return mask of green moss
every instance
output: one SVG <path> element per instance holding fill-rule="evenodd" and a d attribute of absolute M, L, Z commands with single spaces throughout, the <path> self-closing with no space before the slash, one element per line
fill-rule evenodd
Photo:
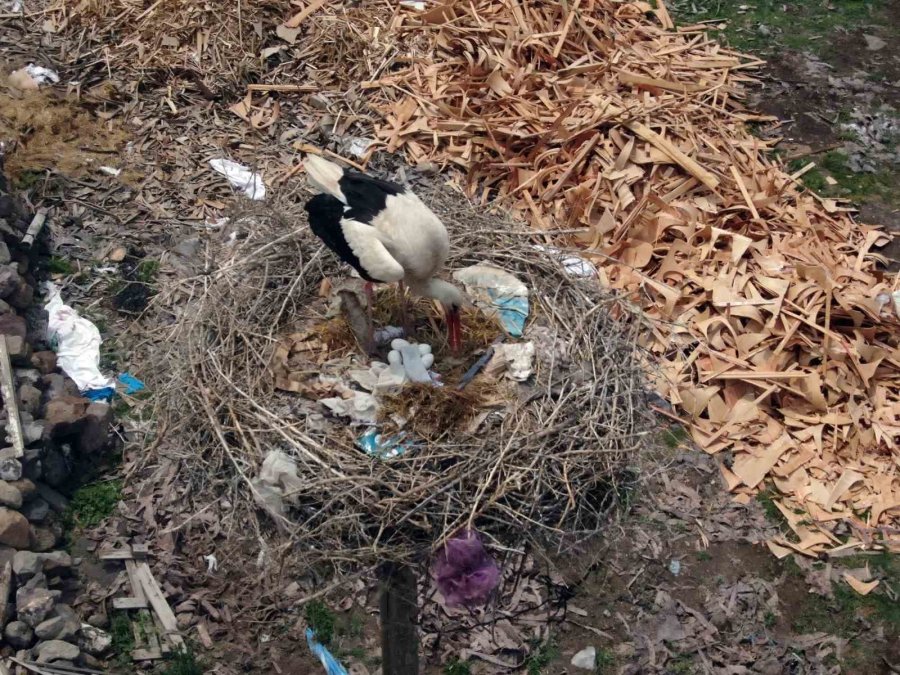
<path fill-rule="evenodd" d="M 708 561 L 712 559 L 711 554 L 705 550 L 701 550 L 703 551 L 698 551 L 697 555 L 697 559 L 701 561 Z"/>
<path fill-rule="evenodd" d="M 764 616 L 764 627 L 771 629 L 776 625 L 777 621 L 777 617 L 775 613 L 771 611 L 767 611 Z"/>
<path fill-rule="evenodd" d="M 674 450 L 682 446 L 686 442 L 689 437 L 688 432 L 680 425 L 675 424 L 669 427 L 660 433 L 660 441 L 667 447 Z"/>
<path fill-rule="evenodd" d="M 782 513 L 776 505 L 774 499 L 777 494 L 776 490 L 770 486 L 768 486 L 758 493 L 756 498 L 762 507 L 767 518 L 772 522 L 781 525 L 786 523 L 785 519 Z"/>
<path fill-rule="evenodd" d="M 330 645 L 335 636 L 335 631 L 336 617 L 333 611 L 328 608 L 325 604 L 316 600 L 308 603 L 305 607 L 305 616 L 308 626 L 312 628 L 316 635 L 316 639 L 323 645 Z"/>
<path fill-rule="evenodd" d="M 615 671 L 617 661 L 614 653 L 608 649 L 601 648 L 596 652 L 595 669 L 596 675 L 605 675 L 614 673 Z"/>
<path fill-rule="evenodd" d="M 455 659 L 444 666 L 444 675 L 471 675 L 471 669 L 469 663 Z"/>
<path fill-rule="evenodd" d="M 160 672 L 160 675 L 203 675 L 203 667 L 198 661 L 193 650 L 189 646 L 174 652 L 169 655 L 165 664 Z"/>
<path fill-rule="evenodd" d="M 545 669 L 553 660 L 559 656 L 559 648 L 552 638 L 547 641 L 542 643 L 536 641 L 532 643 L 532 648 L 525 663 L 525 669 L 528 675 L 542 675 Z"/>
<path fill-rule="evenodd" d="M 67 259 L 57 256 L 52 256 L 46 263 L 47 270 L 52 274 L 58 274 L 69 275 L 75 273 L 75 267 Z"/>
<path fill-rule="evenodd" d="M 691 657 L 688 655 L 678 655 L 666 664 L 667 667 L 666 672 L 672 675 L 689 675 L 696 672 Z"/>
<path fill-rule="evenodd" d="M 112 514 L 121 498 L 121 492 L 122 484 L 120 480 L 110 480 L 86 485 L 76 490 L 73 495 L 64 518 L 68 530 L 93 527 L 99 524 L 106 518 Z"/>
<path fill-rule="evenodd" d="M 131 653 L 134 648 L 134 634 L 131 629 L 131 621 L 128 617 L 128 612 L 114 612 L 109 621 L 109 633 L 112 640 L 112 650 L 119 656 L 127 657 L 128 661 L 131 662 Z"/>
<path fill-rule="evenodd" d="M 158 274 L 160 267 L 159 261 L 148 259 L 143 259 L 138 265 L 136 271 L 136 279 L 141 282 L 146 284 L 150 284 L 154 282 Z"/>
<path fill-rule="evenodd" d="M 716 31 L 730 45 L 739 50 L 764 52 L 780 46 L 822 54 L 827 54 L 833 46 L 828 36 L 847 27 L 874 22 L 881 8 L 886 6 L 887 0 L 833 0 L 829 3 L 817 2 L 786 2 L 782 0 L 751 0 L 745 3 L 734 0 L 675 0 L 669 5 L 681 24 L 694 23 L 702 21 L 725 22 L 725 28 Z"/>

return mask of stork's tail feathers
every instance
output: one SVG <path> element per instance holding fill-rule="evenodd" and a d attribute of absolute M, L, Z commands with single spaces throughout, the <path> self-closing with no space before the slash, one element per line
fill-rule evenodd
<path fill-rule="evenodd" d="M 316 155 L 309 154 L 304 161 L 304 166 L 310 182 L 316 187 L 326 193 L 331 195 L 346 204 L 347 201 L 340 187 L 340 181 L 344 173 L 343 169 L 335 163 Z"/>

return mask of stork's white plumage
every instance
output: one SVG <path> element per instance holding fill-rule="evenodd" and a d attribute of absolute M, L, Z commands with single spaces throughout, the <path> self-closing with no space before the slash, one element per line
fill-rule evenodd
<path fill-rule="evenodd" d="M 449 253 L 449 239 L 446 229 L 438 217 L 411 191 L 401 186 L 356 172 L 342 169 L 339 165 L 314 155 L 308 155 L 304 163 L 310 182 L 324 192 L 310 199 L 306 206 L 312 231 L 343 260 L 355 268 L 366 281 L 372 283 L 403 282 L 413 294 L 438 300 L 445 310 L 451 347 L 458 350 L 461 337 L 459 309 L 468 303 L 463 293 L 455 286 L 436 277 Z"/>

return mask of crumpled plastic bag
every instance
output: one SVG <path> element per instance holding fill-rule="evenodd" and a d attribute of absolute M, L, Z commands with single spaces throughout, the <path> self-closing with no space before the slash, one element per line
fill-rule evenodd
<path fill-rule="evenodd" d="M 512 337 L 519 337 L 523 334 L 525 322 L 529 313 L 529 291 L 526 285 L 512 274 L 494 266 L 478 264 L 457 270 L 453 274 L 454 279 L 462 283 L 468 296 L 486 313 L 497 315 L 505 331 Z"/>
<path fill-rule="evenodd" d="M 211 159 L 208 164 L 217 172 L 225 176 L 232 186 L 243 191 L 246 196 L 253 200 L 263 200 L 266 196 L 266 188 L 259 174 L 254 172 L 248 167 L 228 159 Z"/>
<path fill-rule="evenodd" d="M 473 607 L 485 604 L 500 581 L 500 570 L 485 549 L 479 536 L 474 530 L 464 530 L 449 538 L 436 554 L 432 568 L 432 575 L 445 600 L 446 605 L 450 607 L 460 606 Z"/>
<path fill-rule="evenodd" d="M 59 289 L 51 282 L 46 282 L 45 288 L 49 298 L 44 307 L 48 314 L 48 338 L 55 347 L 59 366 L 76 384 L 81 392 L 115 387 L 114 380 L 103 375 L 99 369 L 101 337 L 99 331 L 92 322 L 80 316 L 75 309 L 63 303 Z"/>
<path fill-rule="evenodd" d="M 281 451 L 272 450 L 266 456 L 260 468 L 259 475 L 251 481 L 256 491 L 254 495 L 256 501 L 259 506 L 277 515 L 285 516 L 286 511 L 284 503 L 285 498 L 289 499 L 298 493 L 304 484 L 297 474 L 297 467 L 295 461 Z"/>

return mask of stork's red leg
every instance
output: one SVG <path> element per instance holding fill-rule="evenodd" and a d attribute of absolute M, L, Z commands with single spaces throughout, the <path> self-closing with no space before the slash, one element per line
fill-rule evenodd
<path fill-rule="evenodd" d="M 409 302 L 404 281 L 399 281 L 400 301 L 401 325 L 407 338 L 412 336 L 414 329 L 410 320 Z"/>
<path fill-rule="evenodd" d="M 366 296 L 367 302 L 368 334 L 368 343 L 365 347 L 369 354 L 374 353 L 376 347 L 374 333 L 374 309 L 375 297 L 373 283 L 367 281 L 364 285 L 364 291 Z"/>

